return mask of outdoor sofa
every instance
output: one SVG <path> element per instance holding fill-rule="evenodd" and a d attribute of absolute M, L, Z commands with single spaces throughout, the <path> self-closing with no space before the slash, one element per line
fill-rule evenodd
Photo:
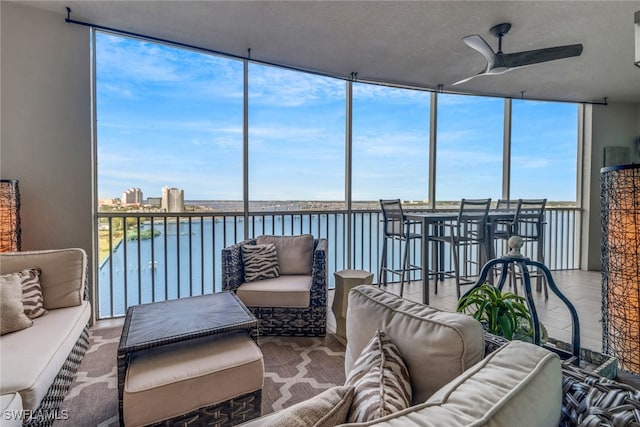
<path fill-rule="evenodd" d="M 296 405 L 245 423 L 244 427 L 287 425 L 370 425 L 396 427 L 523 426 L 532 427 L 579 426 L 637 426 L 640 421 L 640 392 L 628 386 L 562 363 L 558 355 L 544 348 L 520 341 L 509 342 L 484 332 L 480 324 L 469 316 L 440 310 L 404 299 L 375 287 L 363 285 L 350 291 L 347 319 L 347 344 L 345 358 L 345 370 L 348 386 L 350 373 L 361 368 L 362 359 L 372 359 L 366 353 L 377 351 L 370 344 L 378 330 L 384 330 L 404 358 L 413 396 L 408 407 L 382 416 L 372 421 L 357 423 L 347 422 L 351 416 L 360 391 L 353 392 L 347 387 L 336 387 Z M 394 387 L 389 387 L 388 375 L 375 384 L 380 390 L 368 391 L 367 397 L 374 400 L 379 392 L 380 402 L 392 400 Z M 389 358 L 385 352 L 377 360 Z"/>
<path fill-rule="evenodd" d="M 0 390 L 3 415 L 2 425 L 50 426 L 56 419 L 64 419 L 69 415 L 58 411 L 82 358 L 88 347 L 88 323 L 90 319 L 91 307 L 87 299 L 87 256 L 83 249 L 61 249 L 57 250 L 29 251 L 0 254 L 0 274 L 5 275 L 35 268 L 41 270 L 39 279 L 44 307 L 48 312 L 32 320 L 32 324 L 21 330 L 4 334 L 0 338 Z"/>

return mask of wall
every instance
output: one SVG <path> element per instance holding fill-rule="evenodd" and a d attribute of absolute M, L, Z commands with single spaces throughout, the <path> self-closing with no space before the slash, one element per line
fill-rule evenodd
<path fill-rule="evenodd" d="M 4 179 L 19 179 L 21 197 L 22 250 L 80 247 L 87 251 L 90 262 L 93 258 L 92 201 L 91 85 L 90 74 L 90 33 L 88 28 L 66 24 L 62 14 L 58 15 L 20 4 L 1 2 L 0 3 L 1 27 L 0 31 L 1 45 L 0 79 L 1 83 L 0 138 L 0 176 Z"/>
<path fill-rule="evenodd" d="M 640 104 L 624 103 L 611 103 L 605 106 L 597 105 L 590 105 L 585 108 L 585 158 L 584 167 L 585 185 L 583 193 L 583 205 L 584 209 L 582 239 L 582 269 L 599 270 L 601 266 L 600 259 L 601 228 L 600 209 L 600 170 L 604 164 L 604 146 L 622 146 L 630 148 L 630 162 L 640 162 L 640 156 L 635 141 L 640 134 Z"/>

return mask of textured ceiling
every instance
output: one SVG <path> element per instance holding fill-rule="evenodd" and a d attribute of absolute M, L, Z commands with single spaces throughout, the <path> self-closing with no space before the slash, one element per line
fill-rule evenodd
<path fill-rule="evenodd" d="M 203 2 L 181 1 L 30 1 L 28 5 L 59 13 L 63 20 L 66 5 L 72 9 L 72 19 L 171 40 L 245 57 L 249 48 L 254 59 L 346 77 L 357 71 L 358 78 L 432 88 L 442 84 L 444 90 L 525 98 L 577 101 L 601 101 L 606 97 L 611 101 L 640 103 L 640 68 L 634 66 L 634 12 L 640 10 L 640 1 L 285 1 L 219 1 Z M 451 83 L 481 71 L 485 64 L 484 58 L 461 41 L 462 37 L 478 33 L 497 51 L 497 40 L 488 33 L 492 25 L 509 21 L 513 27 L 503 41 L 504 53 L 582 42 L 584 49 L 582 56 L 517 69 L 501 75 L 479 77 L 454 88 Z"/>

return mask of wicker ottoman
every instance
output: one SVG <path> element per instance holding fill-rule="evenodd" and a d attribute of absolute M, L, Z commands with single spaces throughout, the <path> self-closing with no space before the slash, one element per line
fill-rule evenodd
<path fill-rule="evenodd" d="M 127 370 L 123 396 L 123 417 L 126 426 L 159 425 L 195 425 L 230 426 L 261 416 L 261 396 L 264 374 L 264 365 L 261 350 L 245 331 L 215 335 L 197 340 L 172 344 L 136 353 L 132 358 Z"/>

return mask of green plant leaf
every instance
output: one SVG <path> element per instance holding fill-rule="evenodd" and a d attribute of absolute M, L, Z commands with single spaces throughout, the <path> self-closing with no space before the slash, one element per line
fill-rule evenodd
<path fill-rule="evenodd" d="M 525 298 L 510 292 L 502 293 L 498 288 L 486 283 L 470 290 L 457 304 L 457 311 L 467 313 L 484 324 L 490 332 L 510 339 L 521 332 L 525 334 L 532 334 L 533 326 L 529 310 Z"/>
<path fill-rule="evenodd" d="M 513 338 L 514 329 L 511 320 L 508 316 L 500 316 L 499 318 L 499 322 L 501 330 L 501 335 L 505 338 L 509 340 Z"/>

